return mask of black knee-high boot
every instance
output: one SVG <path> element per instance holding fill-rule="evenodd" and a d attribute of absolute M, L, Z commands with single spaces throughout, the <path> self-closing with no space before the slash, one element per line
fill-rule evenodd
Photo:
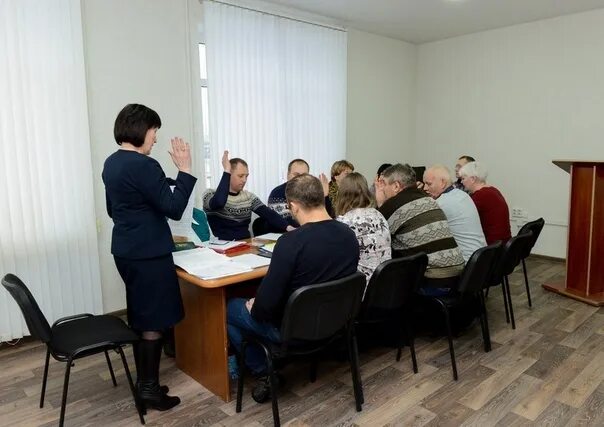
<path fill-rule="evenodd" d="M 162 348 L 162 339 L 156 340 L 140 340 L 138 351 L 140 370 L 140 374 L 138 382 L 138 394 L 143 407 L 150 407 L 162 411 L 169 410 L 180 403 L 180 399 L 175 396 L 168 396 L 162 392 L 159 383 L 159 370 Z"/>
<path fill-rule="evenodd" d="M 137 378 L 136 381 L 136 389 L 138 390 L 140 387 L 141 371 L 139 359 L 139 355 L 140 353 L 139 348 L 140 342 L 138 342 L 133 344 L 133 353 L 136 369 Z M 169 391 L 169 387 L 165 385 L 160 385 L 160 389 L 162 393 L 167 394 Z"/>

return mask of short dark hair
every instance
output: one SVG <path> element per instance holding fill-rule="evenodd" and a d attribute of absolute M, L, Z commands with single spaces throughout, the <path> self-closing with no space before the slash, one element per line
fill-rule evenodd
<path fill-rule="evenodd" d="M 158 114 L 153 110 L 141 104 L 128 104 L 119 112 L 114 125 L 114 137 L 118 145 L 127 142 L 137 147 L 143 146 L 147 130 L 161 127 L 161 120 Z"/>
<path fill-rule="evenodd" d="M 474 157 L 467 155 L 463 155 L 459 157 L 458 160 L 462 160 L 462 159 L 467 161 L 468 162 L 474 162 L 476 161 Z"/>
<path fill-rule="evenodd" d="M 287 170 L 288 174 L 290 172 L 293 165 L 297 163 L 301 163 L 306 165 L 307 169 L 310 169 L 309 165 L 305 160 L 298 158 L 289 162 Z"/>
<path fill-rule="evenodd" d="M 378 168 L 377 172 L 377 176 L 379 176 L 389 167 L 393 165 L 389 163 L 388 163 L 384 163 Z"/>
<path fill-rule="evenodd" d="M 238 164 L 242 164 L 247 168 L 249 168 L 247 162 L 244 160 L 240 158 L 233 158 L 229 160 L 231 167 L 231 168 L 235 168 L 237 165 Z"/>
<path fill-rule="evenodd" d="M 293 178 L 287 182 L 285 192 L 288 203 L 293 201 L 301 204 L 304 209 L 307 210 L 324 206 L 325 201 L 322 184 L 319 179 L 309 174 L 302 174 Z"/>

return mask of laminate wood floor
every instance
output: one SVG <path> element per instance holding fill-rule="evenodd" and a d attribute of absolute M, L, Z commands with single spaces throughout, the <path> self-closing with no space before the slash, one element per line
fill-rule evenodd
<path fill-rule="evenodd" d="M 510 276 L 518 328 L 514 330 L 505 322 L 500 289 L 493 289 L 488 300 L 488 306 L 493 348 L 488 354 L 483 352 L 479 323 L 475 324 L 455 341 L 460 381 L 452 380 L 447 342 L 445 338 L 417 338 L 419 374 L 412 374 L 409 352 L 405 351 L 400 362 L 395 362 L 395 349 L 377 348 L 361 354 L 365 401 L 362 413 L 355 412 L 349 370 L 346 362 L 327 362 L 320 364 L 317 382 L 309 384 L 306 364 L 292 364 L 283 371 L 288 381 L 280 396 L 281 423 L 293 426 L 380 425 L 425 426 L 604 426 L 604 308 L 599 309 L 542 290 L 540 283 L 564 278 L 564 264 L 535 257 L 528 262 L 533 302 L 532 310 L 527 304 L 521 269 Z M 58 423 L 64 365 L 51 361 L 45 408 L 38 408 L 45 349 L 41 344 L 32 342 L 12 347 L 0 347 L 0 426 L 50 426 Z M 66 418 L 66 426 L 139 426 L 138 420 L 119 357 L 112 354 L 118 385 L 113 388 L 103 355 L 78 361 L 72 370 Z M 272 425 L 271 405 L 253 403 L 246 387 L 243 413 L 235 414 L 235 402 L 224 403 L 176 368 L 172 359 L 162 359 L 162 380 L 182 401 L 181 405 L 168 412 L 149 411 L 146 418 L 148 426 L 255 425 Z M 133 370 L 131 349 L 127 353 Z"/>

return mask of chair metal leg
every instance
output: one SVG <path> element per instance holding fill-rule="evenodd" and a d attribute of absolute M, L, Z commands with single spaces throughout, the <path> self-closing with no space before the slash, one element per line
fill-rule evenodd
<path fill-rule="evenodd" d="M 244 380 L 245 372 L 246 368 L 245 363 L 245 352 L 247 348 L 247 341 L 244 340 L 241 345 L 241 352 L 238 358 L 238 372 L 239 376 L 238 377 L 237 389 L 236 408 L 236 412 L 240 413 L 242 409 L 242 400 Z"/>
<path fill-rule="evenodd" d="M 270 383 L 272 406 L 273 418 L 275 427 L 280 427 L 280 420 L 278 404 L 278 380 L 276 374 L 274 370 L 273 365 L 271 358 L 265 348 L 265 352 L 267 353 L 267 367 Z"/>
<path fill-rule="evenodd" d="M 451 326 L 449 310 L 444 303 L 437 299 L 435 300 L 440 304 L 442 309 L 445 316 L 445 320 L 446 324 L 448 341 L 452 367 L 454 380 L 458 381 L 458 376 L 453 343 L 452 329 Z"/>
<path fill-rule="evenodd" d="M 411 325 L 409 321 L 406 321 L 405 324 L 407 333 L 407 337 L 409 342 L 410 356 L 411 354 L 413 372 L 418 374 L 418 368 L 416 355 L 414 341 L 414 333 Z M 400 353 L 400 349 L 399 347 L 399 351 Z"/>
<path fill-rule="evenodd" d="M 532 303 L 531 299 L 530 288 L 527 274 L 527 270 L 526 266 L 525 259 L 522 259 L 522 264 L 525 282 L 525 286 L 527 295 L 528 303 L 529 307 L 532 307 Z"/>
<path fill-rule="evenodd" d="M 491 351 L 492 347 L 491 344 L 489 327 L 488 322 L 488 317 L 486 309 L 486 304 L 482 292 L 479 292 L 479 301 L 481 308 L 481 324 L 483 335 L 484 350 L 487 352 Z"/>
<path fill-rule="evenodd" d="M 73 362 L 71 358 L 69 358 L 66 364 L 65 374 L 61 405 L 60 418 L 59 423 L 59 427 L 63 427 L 64 423 L 65 412 L 66 406 L 67 397 L 69 382 L 70 370 Z"/>
<path fill-rule="evenodd" d="M 47 349 L 45 361 L 45 366 L 43 376 L 43 378 L 41 394 L 39 407 L 43 409 L 44 403 L 46 386 L 47 382 L 48 369 L 49 367 L 50 349 L 48 346 Z"/>
<path fill-rule="evenodd" d="M 114 387 L 118 386 L 117 385 L 116 379 L 115 376 L 110 359 L 107 351 L 105 350 L 104 352 L 108 367 L 109 367 L 109 369 L 111 377 Z"/>
<path fill-rule="evenodd" d="M 138 397 L 132 378 L 125 355 L 121 347 L 117 347 L 114 351 L 118 352 L 121 358 L 124 368 L 129 385 L 135 404 L 136 409 L 139 416 L 139 419 L 142 425 L 145 425 L 145 421 L 144 419 L 142 406 Z"/>
<path fill-rule="evenodd" d="M 353 384 L 353 389 L 355 397 L 355 403 L 357 412 L 362 411 L 362 405 L 364 402 L 364 397 L 362 387 L 362 382 L 360 374 L 358 352 L 356 337 L 353 331 L 347 331 L 347 337 L 349 354 L 350 366 Z"/>
<path fill-rule="evenodd" d="M 510 316 L 512 326 L 512 330 L 516 328 L 512 302 L 510 288 L 509 284 L 509 280 L 507 276 L 505 276 L 504 279 L 507 296 L 509 308 Z"/>
<path fill-rule="evenodd" d="M 506 320 L 507 323 L 510 323 L 510 318 L 509 314 L 508 301 L 507 294 L 505 288 L 505 283 L 503 278 L 502 277 L 501 287 L 502 291 L 502 295 L 504 304 Z"/>

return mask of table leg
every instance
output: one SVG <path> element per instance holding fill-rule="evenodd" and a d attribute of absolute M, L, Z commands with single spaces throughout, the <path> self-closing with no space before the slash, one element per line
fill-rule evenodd
<path fill-rule="evenodd" d="M 186 317 L 175 327 L 176 355 L 176 363 L 177 367 L 226 402 L 231 401 L 228 365 L 228 345 L 226 325 L 226 293 L 224 287 L 216 288 L 202 288 L 179 278 L 180 288 Z"/>

